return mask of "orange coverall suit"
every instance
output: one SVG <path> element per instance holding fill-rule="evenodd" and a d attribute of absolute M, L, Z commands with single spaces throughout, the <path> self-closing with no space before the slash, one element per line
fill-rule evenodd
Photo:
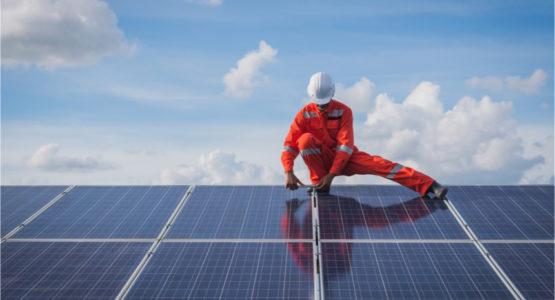
<path fill-rule="evenodd" d="M 379 156 L 374 156 L 358 150 L 354 144 L 353 121 L 352 111 L 348 106 L 332 98 L 325 111 L 320 112 L 316 104 L 312 103 L 306 105 L 298 112 L 285 139 L 281 160 L 285 172 L 293 171 L 294 159 L 300 153 L 310 172 L 311 181 L 315 184 L 319 182 L 322 177 L 329 173 L 349 176 L 357 174 L 371 174 L 385 177 L 413 190 L 424 196 L 434 181 L 432 178 L 409 167 L 389 161 Z"/>

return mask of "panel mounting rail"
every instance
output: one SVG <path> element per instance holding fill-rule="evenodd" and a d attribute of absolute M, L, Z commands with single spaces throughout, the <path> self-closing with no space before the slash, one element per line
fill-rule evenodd
<path fill-rule="evenodd" d="M 131 289 L 145 268 L 162 241 L 167 235 L 173 224 L 175 220 L 180 213 L 193 191 L 195 186 L 191 184 L 183 196 L 159 234 L 150 247 L 136 268 L 122 288 L 116 297 L 117 300 L 125 299 Z"/>
<path fill-rule="evenodd" d="M 53 205 L 69 192 L 76 186 L 74 185 L 68 187 L 63 191 L 51 200 L 29 217 L 11 231 L 6 234 L 1 240 L 1 242 L 4 242 L 13 236 L 22 229 L 35 219 L 46 210 Z"/>
<path fill-rule="evenodd" d="M 497 275 L 511 293 L 515 299 L 523 300 L 525 298 L 509 277 L 495 260 L 493 257 L 478 238 L 476 234 L 472 230 L 452 203 L 451 203 L 447 197 L 444 201 L 451 212 L 454 216 L 457 221 L 485 259 L 492 268 Z"/>

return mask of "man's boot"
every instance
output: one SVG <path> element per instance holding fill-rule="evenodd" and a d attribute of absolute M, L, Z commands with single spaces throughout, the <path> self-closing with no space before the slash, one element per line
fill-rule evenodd
<path fill-rule="evenodd" d="M 448 188 L 443 186 L 436 181 L 435 180 L 428 190 L 427 193 L 432 193 L 434 198 L 441 200 L 445 200 L 447 192 L 448 192 Z"/>

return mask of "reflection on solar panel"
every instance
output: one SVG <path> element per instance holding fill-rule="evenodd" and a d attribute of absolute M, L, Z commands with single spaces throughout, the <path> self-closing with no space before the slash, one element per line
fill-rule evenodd
<path fill-rule="evenodd" d="M 1 235 L 3 236 L 12 230 L 39 209 L 67 188 L 66 186 L 37 186 L 33 187 L 23 186 L 1 186 Z"/>
<path fill-rule="evenodd" d="M 463 239 L 467 238 L 464 232 L 453 216 L 442 202 L 423 198 L 403 187 L 393 186 L 381 186 L 369 188 L 368 186 L 341 186 L 333 188 L 332 195 L 319 197 L 319 214 L 321 225 L 321 239 L 458 239 Z"/>
<path fill-rule="evenodd" d="M 467 222 L 480 239 L 554 239 L 553 221 L 554 215 L 553 186 L 478 186 L 476 187 L 452 187 L 449 197 Z"/>
<path fill-rule="evenodd" d="M 508 298 L 512 296 L 491 268 L 483 260 L 483 258 L 473 244 L 419 244 L 323 243 L 324 277 L 325 294 L 327 298 L 336 299 L 364 299 L 375 298 L 410 299 L 423 298 L 450 299 Z"/>
<path fill-rule="evenodd" d="M 486 247 L 500 265 L 508 274 L 527 299 L 554 299 L 554 244 L 536 244 L 532 243 L 520 244 L 515 243 L 511 244 L 487 243 Z"/>
<path fill-rule="evenodd" d="M 187 189 L 183 186 L 137 186 L 133 187 L 129 186 L 95 187 L 85 186 L 75 188 L 54 205 L 16 235 L 19 238 L 153 238 L 157 236 L 160 230 Z"/>
<path fill-rule="evenodd" d="M 469 298 L 553 298 L 553 208 L 553 186 L 451 187 L 449 201 L 443 202 L 422 198 L 407 189 L 396 186 L 334 186 L 330 196 L 309 195 L 304 190 L 289 192 L 278 186 L 114 186 L 106 187 L 78 186 L 64 194 L 59 194 L 66 187 L 2 187 L 2 221 L 3 233 L 25 220 L 31 220 L 17 232 L 6 235 L 1 245 L 1 296 L 6 299 L 26 297 L 111 298 L 318 298 L 322 295 L 328 298 L 450 299 Z"/>
<path fill-rule="evenodd" d="M 303 190 L 292 192 L 287 191 L 281 187 L 226 186 L 224 187 L 197 187 L 193 195 L 187 202 L 183 210 L 169 234 L 168 238 L 307 238 L 312 239 L 311 216 L 303 218 L 309 210 L 309 195 Z"/>
<path fill-rule="evenodd" d="M 141 259 L 149 245 L 144 243 L 45 243 L 35 242 L 29 243 L 9 242 L 2 245 L 2 288 L 1 295 L 3 299 L 24 298 L 83 298 L 87 297 L 96 298 L 113 299 L 117 294 L 129 276 Z"/>
<path fill-rule="evenodd" d="M 227 298 L 242 299 L 253 298 L 308 299 L 312 292 L 312 256 L 308 260 L 310 264 L 306 265 L 304 269 L 295 264 L 287 251 L 287 243 L 163 243 L 129 294 L 129 298 L 201 298 L 208 299 Z M 304 247 L 312 255 L 311 243 L 293 244 L 291 247 Z"/>

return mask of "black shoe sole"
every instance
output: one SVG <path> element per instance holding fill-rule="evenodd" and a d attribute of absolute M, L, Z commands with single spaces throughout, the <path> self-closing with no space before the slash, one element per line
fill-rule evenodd
<path fill-rule="evenodd" d="M 446 199 L 446 195 L 448 192 L 448 188 L 444 187 L 441 191 L 439 196 L 436 196 L 436 198 L 440 200 L 444 200 Z"/>

